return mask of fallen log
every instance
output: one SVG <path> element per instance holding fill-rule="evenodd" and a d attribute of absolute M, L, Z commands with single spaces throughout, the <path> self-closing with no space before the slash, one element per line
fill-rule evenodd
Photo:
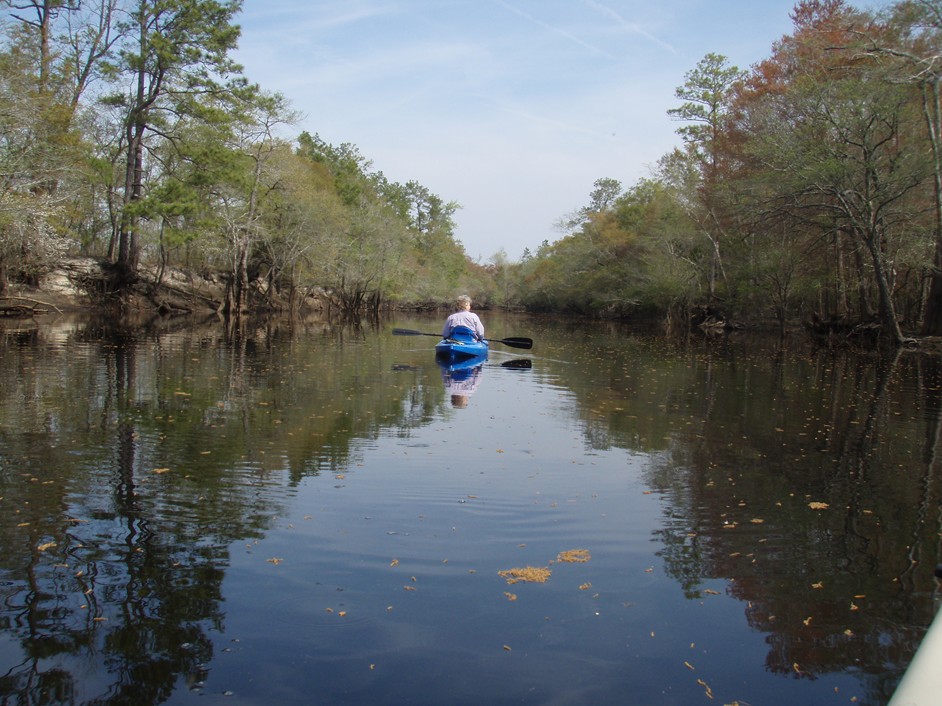
<path fill-rule="evenodd" d="M 51 308 L 58 313 L 62 313 L 56 306 L 42 301 L 25 297 L 13 296 L 0 296 L 0 315 L 7 316 L 29 316 L 48 313 Z M 4 302 L 13 302 L 9 304 Z"/>

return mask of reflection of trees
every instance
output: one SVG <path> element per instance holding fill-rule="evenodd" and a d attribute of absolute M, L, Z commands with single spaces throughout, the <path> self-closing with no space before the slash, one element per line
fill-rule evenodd
<path fill-rule="evenodd" d="M 245 322 L 231 333 L 212 325 L 177 331 L 95 324 L 31 331 L 24 341 L 10 335 L 0 339 L 0 360 L 8 374 L 0 379 L 0 629 L 9 643 L 19 645 L 21 660 L 0 677 L 0 691 L 10 702 L 157 703 L 167 699 L 180 682 L 201 683 L 212 658 L 211 632 L 223 629 L 221 589 L 232 541 L 259 537 L 277 513 L 283 485 L 313 474 L 350 468 L 358 445 L 390 429 L 405 435 L 442 405 L 440 388 L 419 375 L 396 372 L 382 349 L 367 345 L 363 330 L 317 323 Z M 85 693 L 91 683 L 109 685 L 96 694 Z"/>
<path fill-rule="evenodd" d="M 99 331 L 93 340 L 52 353 L 56 363 L 39 363 L 39 345 L 18 352 L 4 347 L 4 355 L 19 355 L 21 378 L 4 382 L 0 458 L 5 516 L 0 528 L 2 564 L 3 630 L 20 642 L 23 659 L 0 678 L 0 691 L 18 702 L 97 703 L 157 703 L 168 698 L 182 674 L 197 681 L 212 652 L 207 629 L 221 627 L 220 590 L 229 543 L 249 531 L 246 521 L 269 504 L 249 496 L 235 499 L 232 489 L 215 494 L 211 483 L 190 490 L 204 490 L 205 504 L 182 509 L 175 481 L 160 482 L 152 471 L 153 435 L 148 427 L 156 409 L 167 406 L 166 398 L 139 394 L 149 385 L 138 378 L 141 341 L 117 332 L 107 335 Z M 112 686 L 92 700 L 81 695 L 89 659 L 99 654 Z M 73 435 L 88 433 L 92 441 L 76 455 L 68 448 Z M 219 515 L 228 517 L 224 525 L 214 524 Z M 231 499 L 222 505 L 213 501 L 214 497 Z"/>
<path fill-rule="evenodd" d="M 769 670 L 802 678 L 852 670 L 867 673 L 873 703 L 883 702 L 908 663 L 932 615 L 933 567 L 939 559 L 939 441 L 942 424 L 939 357 L 907 353 L 885 360 L 848 352 L 789 350 L 751 338 L 742 345 L 692 339 L 678 346 L 641 338 L 596 335 L 584 347 L 580 365 L 541 373 L 564 381 L 573 392 L 588 447 L 619 446 L 649 454 L 648 483 L 665 497 L 664 519 L 658 536 L 665 568 L 691 598 L 701 596 L 707 579 L 727 579 L 729 593 L 743 601 L 750 624 L 767 635 Z M 828 510 L 811 510 L 811 501 L 828 503 Z"/>
<path fill-rule="evenodd" d="M 706 578 L 728 578 L 731 593 L 748 604 L 747 617 L 754 626 L 768 634 L 767 668 L 778 673 L 808 676 L 847 669 L 849 665 L 870 672 L 874 701 L 884 700 L 911 657 L 931 614 L 932 567 L 939 547 L 930 544 L 938 529 L 926 527 L 928 507 L 938 507 L 939 495 L 929 481 L 939 473 L 931 463 L 912 463 L 911 449 L 918 447 L 916 418 L 903 418 L 910 395 L 892 382 L 899 379 L 899 360 L 863 361 L 850 356 L 821 356 L 810 367 L 795 361 L 783 372 L 773 363 L 764 381 L 760 376 L 761 366 L 750 365 L 750 381 L 739 380 L 731 367 L 721 386 L 736 393 L 723 395 L 724 408 L 700 417 L 703 430 L 693 436 L 676 435 L 669 455 L 651 471 L 651 481 L 671 498 L 667 521 L 661 535 L 665 565 L 691 595 L 698 595 L 698 584 Z M 924 385 L 924 393 L 931 389 L 932 427 L 938 427 L 938 384 Z M 810 501 L 827 502 L 828 510 L 810 510 Z M 922 379 L 924 375 L 909 370 L 904 379 Z M 751 403 L 749 398 L 766 400 L 765 410 Z M 707 384 L 697 377 L 690 385 Z"/>

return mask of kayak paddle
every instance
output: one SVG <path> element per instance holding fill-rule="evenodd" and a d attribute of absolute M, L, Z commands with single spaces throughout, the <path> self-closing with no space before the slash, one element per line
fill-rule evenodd
<path fill-rule="evenodd" d="M 533 347 L 533 339 L 522 337 L 510 337 L 502 339 L 486 339 L 489 343 L 493 342 L 500 343 L 516 348 L 529 349 Z M 441 338 L 440 334 L 428 333 L 407 329 L 393 328 L 393 335 L 408 336 L 433 336 Z"/>

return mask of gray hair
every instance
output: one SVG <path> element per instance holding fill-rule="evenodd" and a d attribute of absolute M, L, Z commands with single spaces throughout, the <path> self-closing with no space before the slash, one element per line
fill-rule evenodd
<path fill-rule="evenodd" d="M 468 295 L 464 294 L 457 297 L 456 302 L 459 307 L 464 307 L 465 305 L 470 306 L 472 300 Z"/>

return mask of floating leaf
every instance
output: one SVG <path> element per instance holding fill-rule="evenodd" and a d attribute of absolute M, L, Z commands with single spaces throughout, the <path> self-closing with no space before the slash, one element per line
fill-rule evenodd
<path fill-rule="evenodd" d="M 579 590 L 588 590 L 593 585 L 587 581 L 586 583 L 584 583 L 579 586 Z"/>
<path fill-rule="evenodd" d="M 266 559 L 268 563 L 273 563 L 271 564 L 277 565 L 283 562 L 283 558 L 281 558 L 273 557 L 273 558 Z"/>
<path fill-rule="evenodd" d="M 710 700 L 714 699 L 713 695 L 712 690 L 706 682 L 701 679 L 697 679 L 697 683 L 704 688 L 705 694 Z"/>
<path fill-rule="evenodd" d="M 56 542 L 49 542 L 39 545 L 37 548 L 38 551 L 42 552 L 47 550 L 56 546 Z"/>
<path fill-rule="evenodd" d="M 551 575 L 550 569 L 543 567 L 529 567 L 507 569 L 499 571 L 498 574 L 502 577 L 506 579 L 508 584 L 512 584 L 520 582 L 528 582 L 545 583 Z"/>
<path fill-rule="evenodd" d="M 517 595 L 513 593 L 509 592 L 504 592 L 505 597 L 510 601 L 516 601 L 517 599 Z"/>
<path fill-rule="evenodd" d="M 824 510 L 829 508 L 829 505 L 826 503 L 813 501 L 808 504 L 810 509 L 817 510 Z"/>
<path fill-rule="evenodd" d="M 565 551 L 558 554 L 557 559 L 558 562 L 574 563 L 583 563 L 588 562 L 591 558 L 589 551 L 585 549 L 574 549 Z"/>

